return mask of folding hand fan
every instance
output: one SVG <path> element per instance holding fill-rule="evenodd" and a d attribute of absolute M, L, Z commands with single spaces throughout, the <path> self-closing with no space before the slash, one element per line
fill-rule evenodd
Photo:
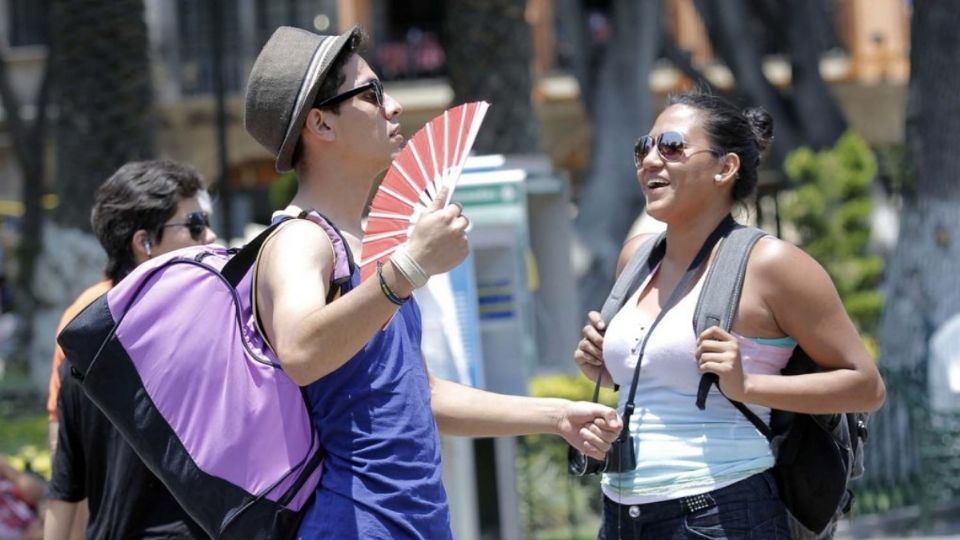
<path fill-rule="evenodd" d="M 360 258 L 361 278 L 365 279 L 376 273 L 376 262 L 387 259 L 404 242 L 420 216 L 434 199 L 442 187 L 449 186 L 448 196 L 444 204 L 448 203 L 489 105 L 485 102 L 470 102 L 448 110 L 428 123 L 413 135 L 395 159 L 373 199 L 365 228 Z"/>

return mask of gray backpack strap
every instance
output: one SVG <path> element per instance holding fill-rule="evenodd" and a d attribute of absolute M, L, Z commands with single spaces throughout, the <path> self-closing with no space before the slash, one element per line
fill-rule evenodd
<path fill-rule="evenodd" d="M 731 330 L 737 311 L 750 253 L 758 240 L 768 234 L 753 227 L 738 226 L 721 242 L 714 260 L 709 269 L 705 279 L 694 315 L 694 328 L 697 335 L 711 326 L 718 326 L 727 331 Z"/>
<path fill-rule="evenodd" d="M 718 326 L 726 331 L 730 331 L 737 313 L 750 253 L 757 242 L 768 234 L 763 231 L 752 227 L 737 226 L 721 243 L 714 260 L 707 274 L 694 314 L 694 330 L 696 335 L 713 326 Z M 697 407 L 703 411 L 711 385 L 718 385 L 718 375 L 708 372 L 701 377 L 696 402 Z M 769 439 L 773 436 L 771 429 L 742 403 L 728 400 L 762 433 Z"/>
<path fill-rule="evenodd" d="M 609 324 L 614 316 L 636 289 L 650 274 L 665 254 L 665 232 L 654 238 L 644 241 L 636 250 L 618 277 L 611 291 L 601 309 L 601 317 L 605 324 Z M 593 393 L 593 402 L 598 401 L 602 376 L 598 376 Z"/>
<path fill-rule="evenodd" d="M 694 314 L 693 324 L 696 337 L 710 326 L 718 326 L 726 331 L 731 329 L 736 316 L 750 253 L 757 242 L 768 233 L 752 227 L 736 226 L 721 243 L 705 278 Z M 702 410 L 705 406 L 705 401 L 711 385 L 717 383 L 718 379 L 715 374 L 705 374 L 701 379 L 696 404 Z"/>
<path fill-rule="evenodd" d="M 647 278 L 662 258 L 665 245 L 665 233 L 661 233 L 658 237 L 644 241 L 637 249 L 618 277 L 600 312 L 603 321 L 608 324 L 630 296 L 635 292 L 637 287 Z"/>

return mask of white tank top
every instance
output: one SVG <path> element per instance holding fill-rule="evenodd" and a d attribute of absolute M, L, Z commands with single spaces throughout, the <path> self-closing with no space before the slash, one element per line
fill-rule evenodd
<path fill-rule="evenodd" d="M 696 338 L 693 328 L 693 316 L 703 278 L 664 316 L 647 343 L 637 387 L 634 412 L 630 422 L 631 438 L 637 452 L 638 468 L 632 472 L 603 474 L 602 489 L 607 496 L 622 504 L 642 504 L 703 493 L 720 488 L 772 467 L 774 459 L 765 437 L 713 387 L 703 411 L 696 407 L 695 402 L 701 374 L 695 358 Z M 637 306 L 640 293 L 646 288 L 658 267 L 608 324 L 603 347 L 604 362 L 615 383 L 620 385 L 618 410 L 623 414 L 638 356 L 637 348 L 652 320 L 641 314 Z M 795 343 L 791 338 L 776 340 L 751 339 L 736 335 L 740 343 L 743 369 L 749 373 L 778 374 L 791 356 Z M 769 419 L 770 409 L 750 404 L 751 409 L 762 419 Z"/>

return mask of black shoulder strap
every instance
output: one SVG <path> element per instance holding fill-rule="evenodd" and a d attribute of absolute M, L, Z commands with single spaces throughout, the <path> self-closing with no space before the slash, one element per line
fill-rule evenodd
<path fill-rule="evenodd" d="M 634 407 L 634 403 L 643 356 L 646 345 L 654 330 L 666 314 L 684 295 L 697 276 L 701 267 L 713 251 L 714 246 L 737 225 L 731 216 L 727 215 L 715 228 L 707 238 L 662 307 L 661 311 L 647 329 L 639 345 L 639 353 L 623 415 L 623 423 L 628 427 Z M 609 318 L 603 318 L 606 323 L 624 303 L 663 257 L 666 249 L 665 232 L 653 244 L 650 254 L 644 258 L 645 245 L 643 251 L 639 249 L 621 275 L 604 307 Z M 602 376 L 598 375 L 593 400 L 597 401 Z"/>
<path fill-rule="evenodd" d="M 656 237 L 646 240 L 639 246 L 618 277 L 601 310 L 601 317 L 608 325 L 610 321 L 636 289 L 650 274 L 663 257 L 665 249 L 665 232 Z"/>
<path fill-rule="evenodd" d="M 220 272 L 233 288 L 237 287 L 242 279 L 253 266 L 256 260 L 261 247 L 266 239 L 273 233 L 273 231 L 288 219 L 293 219 L 292 215 L 272 224 L 240 249 L 224 266 Z"/>
<path fill-rule="evenodd" d="M 324 228 L 326 234 L 336 234 L 343 248 L 348 270 L 353 264 L 353 257 L 348 245 L 337 228 L 324 216 L 312 210 L 302 210 L 297 216 L 285 215 L 272 224 L 240 249 L 221 269 L 221 273 L 232 287 L 236 288 L 248 272 L 255 264 L 261 248 L 264 243 L 276 229 L 284 223 L 292 219 L 302 219 L 313 221 L 309 216 L 313 212 L 329 225 L 329 229 Z M 335 248 L 335 255 L 339 261 L 339 252 Z M 330 237 L 331 243 L 336 239 Z M 334 285 L 338 284 L 334 278 Z M 331 293 L 336 292 L 331 288 Z"/>
<path fill-rule="evenodd" d="M 712 326 L 719 326 L 727 331 L 731 329 L 736 316 L 750 253 L 755 245 L 766 233 L 756 228 L 741 226 L 737 226 L 721 243 L 706 276 L 694 314 L 694 328 L 698 334 Z"/>
<path fill-rule="evenodd" d="M 648 239 L 639 246 L 617 278 L 613 287 L 601 309 L 600 315 L 605 324 L 608 324 L 624 304 L 649 275 L 663 257 L 666 245 L 665 241 L 666 233 L 664 232 L 653 238 Z M 602 377 L 598 376 L 595 386 L 592 399 L 594 403 L 598 401 Z"/>
<path fill-rule="evenodd" d="M 730 330 L 736 317 L 750 253 L 755 245 L 766 233 L 758 229 L 750 227 L 738 226 L 723 240 L 711 265 L 704 282 L 694 315 L 693 325 L 697 336 L 711 326 L 718 326 L 726 331 Z M 755 427 L 769 439 L 773 436 L 771 429 L 745 405 L 739 402 L 729 400 Z M 717 374 L 708 373 L 701 377 L 696 402 L 698 408 L 703 409 L 711 386 L 719 384 Z"/>

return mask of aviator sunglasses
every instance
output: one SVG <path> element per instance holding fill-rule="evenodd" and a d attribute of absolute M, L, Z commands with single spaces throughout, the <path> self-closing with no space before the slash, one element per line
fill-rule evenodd
<path fill-rule="evenodd" d="M 368 91 L 372 91 L 377 105 L 382 108 L 383 104 L 384 89 L 380 80 L 373 79 L 368 82 L 346 91 L 342 93 L 315 103 L 313 108 L 320 108 L 331 107 L 348 99 Z"/>
<path fill-rule="evenodd" d="M 690 148 L 687 144 L 682 134 L 674 131 L 666 131 L 655 137 L 648 135 L 641 136 L 637 141 L 634 147 L 634 159 L 636 167 L 639 169 L 643 161 L 652 148 L 655 146 L 659 155 L 664 161 L 671 162 L 677 162 L 682 161 L 686 158 L 695 154 L 705 152 L 709 152 L 719 157 L 720 153 L 712 149 L 698 150 L 685 155 L 685 149 Z"/>
<path fill-rule="evenodd" d="M 186 227 L 191 237 L 194 241 L 200 241 L 203 237 L 206 230 L 209 226 L 209 215 L 205 212 L 194 212 L 187 215 L 185 222 L 164 224 L 161 229 L 172 227 Z"/>

